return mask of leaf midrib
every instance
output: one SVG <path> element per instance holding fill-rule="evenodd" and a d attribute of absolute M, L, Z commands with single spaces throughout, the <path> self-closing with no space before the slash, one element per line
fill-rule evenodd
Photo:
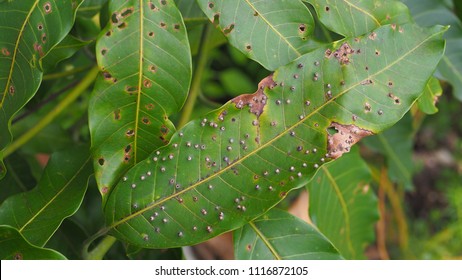
<path fill-rule="evenodd" d="M 143 74 L 143 68 L 144 62 L 143 64 L 144 46 L 144 11 L 143 0 L 139 0 L 139 43 L 140 45 L 138 63 L 139 63 L 138 74 L 138 86 L 136 106 L 135 125 L 135 134 L 133 152 L 134 150 L 134 164 L 136 164 L 138 159 L 137 154 L 138 156 L 138 150 L 139 124 L 140 109 L 141 99 L 141 93 Z"/>
<path fill-rule="evenodd" d="M 371 18 L 377 25 L 378 26 L 382 26 L 382 25 L 378 19 L 377 19 L 371 14 L 367 11 L 363 9 L 362 8 L 355 5 L 347 0 L 343 0 L 346 4 L 357 10 Z"/>
<path fill-rule="evenodd" d="M 202 184 L 211 180 L 217 177 L 228 170 L 241 163 L 246 159 L 269 146 L 270 145 L 304 122 L 336 99 L 342 96 L 356 87 L 361 85 L 362 80 L 340 92 L 336 98 L 330 99 L 315 109 L 302 120 L 297 121 L 297 122 L 278 135 L 241 158 L 223 168 L 205 179 L 195 183 L 188 187 L 153 203 L 140 210 L 121 219 L 107 227 L 108 230 L 117 226 L 133 218 L 138 216 L 151 209 L 163 203 L 195 188 Z M 432 34 L 423 40 L 413 48 L 396 59 L 396 60 L 380 70 L 373 75 L 368 76 L 368 78 L 374 77 L 384 72 L 402 60 L 417 49 L 426 42 L 444 32 L 445 30 Z"/>
<path fill-rule="evenodd" d="M 0 108 L 3 107 L 7 94 L 8 96 L 8 91 L 12 78 L 12 74 L 14 70 L 16 58 L 19 48 L 19 43 L 25 31 L 25 28 L 33 12 L 38 4 L 40 0 L 36 0 L 30 9 L 19 31 L 18 37 L 17 37 L 13 53 L 12 60 L 9 73 L 8 74 L 8 78 L 0 104 Z"/>
<path fill-rule="evenodd" d="M 348 211 L 348 207 L 346 203 L 345 199 L 340 190 L 340 188 L 330 172 L 329 171 L 325 166 L 321 166 L 322 169 L 326 175 L 326 176 L 340 203 L 340 204 L 345 221 L 345 232 L 346 240 L 348 245 L 348 249 L 352 255 L 352 256 L 356 255 L 352 244 L 350 226 L 350 216 Z"/>
<path fill-rule="evenodd" d="M 294 51 L 297 55 L 297 56 L 301 56 L 302 55 L 279 31 L 267 20 L 265 16 L 261 13 L 260 12 L 249 0 L 245 0 L 245 1 L 252 9 L 258 13 L 260 17 L 273 31 L 275 33 Z"/>
<path fill-rule="evenodd" d="M 262 241 L 270 251 L 275 258 L 277 260 L 281 260 L 282 258 L 276 250 L 271 244 L 264 234 L 258 229 L 254 223 L 255 222 L 249 222 L 250 227 L 254 230 L 257 235 Z"/>

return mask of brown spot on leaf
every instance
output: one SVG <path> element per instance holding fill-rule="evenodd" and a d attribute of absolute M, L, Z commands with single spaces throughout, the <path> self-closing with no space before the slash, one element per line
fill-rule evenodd
<path fill-rule="evenodd" d="M 135 131 L 132 129 L 130 129 L 126 131 L 126 135 L 127 137 L 131 137 L 135 135 Z"/>
<path fill-rule="evenodd" d="M 259 84 L 256 92 L 252 94 L 244 94 L 232 99 L 232 102 L 235 103 L 236 108 L 241 109 L 247 105 L 250 109 L 250 113 L 255 114 L 258 118 L 263 112 L 264 108 L 266 104 L 267 97 L 264 93 L 264 89 L 267 88 L 273 89 L 276 84 L 273 79 L 271 75 L 262 80 Z"/>
<path fill-rule="evenodd" d="M 114 113 L 114 120 L 120 120 L 121 116 L 120 111 L 120 109 L 115 109 L 113 113 Z"/>
<path fill-rule="evenodd" d="M 106 194 L 108 192 L 109 188 L 107 187 L 103 187 L 101 190 L 102 194 Z"/>
<path fill-rule="evenodd" d="M 304 24 L 300 24 L 298 29 L 300 33 L 304 33 L 306 30 L 306 25 Z"/>
<path fill-rule="evenodd" d="M 143 117 L 142 120 L 143 123 L 147 125 L 150 125 L 151 123 L 150 119 L 146 117 Z"/>
<path fill-rule="evenodd" d="M 52 6 L 50 2 L 46 2 L 43 6 L 43 8 L 46 14 L 50 14 L 52 11 Z"/>
<path fill-rule="evenodd" d="M 149 7 L 152 11 L 157 11 L 160 9 L 158 8 L 157 8 L 155 4 L 151 2 L 148 3 Z"/>
<path fill-rule="evenodd" d="M 209 2 L 208 5 L 209 8 L 212 9 L 214 8 L 214 3 L 213 2 Z"/>
<path fill-rule="evenodd" d="M 103 166 L 105 162 L 105 159 L 103 158 L 99 158 L 98 160 L 98 164 L 101 166 Z"/>
<path fill-rule="evenodd" d="M 251 244 L 247 244 L 246 247 L 246 249 L 249 253 L 251 251 L 252 247 L 252 245 Z"/>
<path fill-rule="evenodd" d="M 23 255 L 21 253 L 17 252 L 15 254 L 14 252 L 13 259 L 16 260 L 23 260 Z"/>
<path fill-rule="evenodd" d="M 377 38 L 377 34 L 374 32 L 373 32 L 369 34 L 368 38 L 372 40 L 375 40 Z"/>
<path fill-rule="evenodd" d="M 134 10 L 134 8 L 132 7 L 128 8 L 127 8 L 123 10 L 122 11 L 120 15 L 123 17 L 126 17 L 132 14 Z"/>
<path fill-rule="evenodd" d="M 119 21 L 119 17 L 118 13 L 113 13 L 111 16 L 111 21 L 113 24 L 117 24 Z"/>
<path fill-rule="evenodd" d="M 328 130 L 327 153 L 329 158 L 336 159 L 343 155 L 345 153 L 350 151 L 352 145 L 356 143 L 364 137 L 369 136 L 374 134 L 370 131 L 360 128 L 355 125 L 344 125 L 334 122 L 333 121 L 328 129 L 335 129 L 338 133 L 330 134 Z"/>
<path fill-rule="evenodd" d="M 224 35 L 228 35 L 233 31 L 235 26 L 233 22 L 232 24 L 229 25 L 223 29 L 223 31 Z"/>
<path fill-rule="evenodd" d="M 148 104 L 146 104 L 145 107 L 147 110 L 153 110 L 155 106 L 153 105 L 155 104 L 150 103 Z"/>
<path fill-rule="evenodd" d="M 348 43 L 344 42 L 340 47 L 340 48 L 333 52 L 329 49 L 328 48 L 325 52 L 325 57 L 330 59 L 332 56 L 336 58 L 342 66 L 350 63 L 350 55 L 355 53 L 355 52 Z"/>
<path fill-rule="evenodd" d="M 119 29 L 122 29 L 126 28 L 127 24 L 126 22 L 123 22 L 117 26 Z"/>

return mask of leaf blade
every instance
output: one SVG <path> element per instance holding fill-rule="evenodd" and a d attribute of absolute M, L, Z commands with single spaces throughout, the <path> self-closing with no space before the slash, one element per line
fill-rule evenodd
<path fill-rule="evenodd" d="M 300 0 L 270 1 L 240 0 L 236 1 L 219 1 L 213 2 L 206 0 L 197 0 L 198 3 L 202 10 L 212 22 L 218 21 L 218 24 L 226 36 L 228 36 L 230 43 L 250 58 L 256 61 L 269 70 L 273 70 L 280 66 L 284 65 L 296 58 L 309 51 L 313 47 L 308 43 L 314 29 L 314 21 L 307 7 Z"/>
<path fill-rule="evenodd" d="M 339 135 L 354 136 L 353 144 L 362 137 L 381 131 L 399 120 L 420 95 L 442 54 L 444 46 L 441 36 L 445 29 L 440 27 L 425 31 L 414 25 L 400 26 L 407 36 L 392 26 L 384 26 L 374 31 L 377 36 L 346 40 L 351 49 L 363 51 L 352 56 L 348 65 L 340 63 L 344 59 L 327 56 L 324 48 L 314 51 L 281 68 L 273 75 L 263 80 L 255 94 L 240 96 L 199 120 L 190 123 L 174 135 L 169 145 L 156 151 L 150 158 L 138 164 L 128 172 L 113 191 L 104 207 L 108 229 L 117 237 L 141 247 L 158 248 L 179 246 L 198 243 L 223 232 L 238 228 L 265 212 L 286 196 L 288 191 L 303 186 L 323 163 L 330 160 L 324 156 L 333 154 L 335 148 L 330 147 L 330 140 L 340 145 L 341 141 L 332 137 L 328 132 L 329 127 L 337 129 Z M 388 96 L 390 77 L 394 79 L 394 95 L 400 98 L 399 105 Z M 387 62 L 385 66 L 376 57 L 376 50 L 380 46 L 383 59 Z M 412 80 L 405 79 L 399 73 L 416 73 Z M 345 42 L 337 42 L 338 52 L 345 50 Z M 330 77 L 322 82 L 314 79 L 314 73 L 318 73 L 318 78 Z M 402 42 L 399 49 L 389 48 L 398 41 Z M 417 67 L 412 61 L 418 59 L 424 62 Z M 342 146 L 342 152 L 348 151 L 350 146 Z M 330 83 L 331 96 L 326 92 Z"/>
<path fill-rule="evenodd" d="M 53 2 L 40 0 L 33 1 L 8 1 L 0 3 L 0 31 L 2 35 L 0 42 L 0 91 L 1 95 L 0 100 L 0 131 L 7 131 L 0 136 L 0 151 L 11 142 L 10 126 L 12 117 L 34 96 L 42 80 L 42 72 L 39 66 L 42 59 L 57 44 L 62 40 L 72 27 L 76 10 L 81 1 L 73 1 L 69 0 Z"/>
<path fill-rule="evenodd" d="M 251 260 L 262 259 L 269 259 L 288 260 L 295 259 L 299 260 L 303 259 L 307 260 L 320 259 L 343 259 L 327 238 L 322 235 L 316 228 L 284 211 L 275 209 L 272 209 L 260 217 L 234 232 L 233 238 L 236 259 L 247 259 Z"/>
<path fill-rule="evenodd" d="M 12 260 L 64 260 L 66 259 L 63 255 L 56 251 L 50 249 L 42 248 L 33 245 L 28 242 L 21 234 L 18 230 L 12 227 L 5 225 L 0 225 L 0 259 L 5 260 L 7 259 Z"/>
<path fill-rule="evenodd" d="M 191 76 L 191 59 L 188 40 L 182 18 L 173 1 L 165 1 L 165 5 L 147 1 L 133 1 L 122 2 L 111 2 L 108 9 L 112 15 L 109 23 L 101 33 L 97 43 L 97 57 L 102 73 L 98 79 L 90 103 L 90 130 L 92 138 L 92 152 L 98 186 L 104 201 L 114 185 L 123 173 L 134 164 L 145 158 L 155 149 L 166 144 L 175 130 L 173 123 L 168 119 L 169 115 L 178 111 L 186 100 Z"/>
<path fill-rule="evenodd" d="M 356 150 L 343 158 L 326 166 L 321 167 L 320 171 L 316 174 L 311 182 L 306 186 L 310 193 L 309 212 L 310 217 L 322 233 L 327 236 L 343 256 L 348 259 L 353 259 L 364 258 L 363 252 L 365 245 L 374 240 L 374 225 L 379 216 L 376 196 L 370 190 L 368 184 L 372 179 L 371 174 L 366 164 L 361 158 Z"/>
<path fill-rule="evenodd" d="M 46 168 L 43 175 L 36 188 L 30 191 L 18 194 L 8 198 L 0 206 L 0 223 L 13 226 L 31 243 L 35 245 L 42 246 L 47 242 L 60 225 L 63 219 L 75 213 L 80 206 L 87 188 L 87 183 L 88 177 L 93 173 L 87 148 L 74 148 L 70 151 L 67 151 L 54 154 Z"/>

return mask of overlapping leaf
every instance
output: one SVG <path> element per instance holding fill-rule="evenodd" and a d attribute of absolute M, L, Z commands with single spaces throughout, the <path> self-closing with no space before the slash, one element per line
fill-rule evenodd
<path fill-rule="evenodd" d="M 442 55 L 445 43 L 441 38 L 445 28 L 422 29 L 412 24 L 400 26 L 392 25 L 384 26 L 365 36 L 336 43 L 328 49 L 318 49 L 277 70 L 274 75 L 263 80 L 255 94 L 240 96 L 200 120 L 192 121 L 173 136 L 169 145 L 161 148 L 129 171 L 111 193 L 104 208 L 108 230 L 117 237 L 141 247 L 160 248 L 181 246 L 200 242 L 226 231 L 238 228 L 262 214 L 285 197 L 288 191 L 306 184 L 323 163 L 349 150 L 350 146 L 364 136 L 379 132 L 397 122 L 419 96 Z M 406 73 L 415 73 L 411 78 Z"/>
<path fill-rule="evenodd" d="M 29 243 L 21 234 L 18 230 L 10 226 L 0 225 L 0 259 L 5 260 L 65 260 L 66 258 L 60 253 L 50 249 L 43 248 L 37 247 Z"/>
<path fill-rule="evenodd" d="M 345 258 L 350 259 L 357 259 L 364 258 L 364 252 L 365 246 L 374 240 L 374 226 L 379 216 L 377 203 L 377 199 L 368 184 L 372 178 L 369 170 L 366 164 L 360 156 L 357 150 L 348 154 L 339 160 L 328 165 L 323 166 L 313 179 L 307 186 L 310 198 L 309 205 L 309 213 L 311 218 L 318 228 L 334 245 Z"/>
<path fill-rule="evenodd" d="M 87 148 L 74 148 L 73 150 L 54 154 L 46 168 L 42 177 L 35 189 L 10 197 L 3 202 L 0 207 L 0 224 L 13 226 L 18 229 L 19 233 L 31 243 L 38 246 L 43 246 L 49 239 L 59 226 L 63 219 L 75 213 L 79 207 L 82 201 L 87 188 L 88 179 L 93 170 Z"/>
<path fill-rule="evenodd" d="M 311 50 L 313 46 L 309 44 L 314 27 L 314 22 L 312 16 L 307 8 L 300 0 L 265 1 L 247 0 L 225 1 L 196 0 L 203 11 L 212 22 L 217 23 L 228 38 L 231 44 L 252 59 L 257 61 L 264 67 L 270 70 L 274 70 L 278 67 L 286 64 Z"/>
<path fill-rule="evenodd" d="M 412 22 L 408 9 L 404 4 L 397 0 L 389 0 L 385 1 L 379 0 L 370 0 L 366 1 L 360 0 L 305 0 L 315 8 L 319 18 L 322 23 L 331 30 L 337 33 L 348 37 L 361 35 L 381 26 L 392 23 L 397 24 L 402 24 Z"/>
<path fill-rule="evenodd" d="M 180 109 L 186 98 L 191 77 L 191 61 L 188 41 L 182 18 L 173 1 L 133 1 L 111 1 L 109 7 L 111 18 L 109 23 L 102 32 L 97 43 L 97 59 L 102 72 L 97 81 L 89 106 L 89 118 L 95 169 L 99 189 L 105 199 L 113 186 L 124 172 L 134 164 L 142 160 L 155 149 L 166 144 L 175 129 L 168 116 Z"/>
<path fill-rule="evenodd" d="M 421 111 L 422 111 L 427 114 L 434 114 L 438 112 L 438 108 L 437 108 L 436 104 L 443 91 L 441 86 L 439 80 L 435 78 L 432 78 L 427 85 L 422 95 L 418 100 L 418 105 Z"/>
<path fill-rule="evenodd" d="M 451 27 L 444 37 L 447 41 L 447 49 L 437 69 L 437 75 L 438 77 L 451 83 L 454 88 L 454 95 L 460 100 L 462 100 L 462 22 L 442 1 L 434 0 L 403 0 L 404 3 L 408 5 L 413 16 L 417 23 L 423 26 L 430 26 L 436 24 L 443 24 L 450 25 Z"/>
<path fill-rule="evenodd" d="M 398 182 L 408 190 L 413 190 L 413 184 L 412 179 L 415 168 L 412 156 L 413 156 L 413 140 L 414 134 L 412 126 L 412 119 L 409 113 L 407 114 L 395 125 L 381 134 L 369 138 L 364 141 L 367 145 L 375 150 L 379 153 L 385 156 L 387 166 L 389 171 L 390 179 L 395 182 Z"/>
<path fill-rule="evenodd" d="M 35 94 L 41 82 L 42 74 L 40 63 L 43 57 L 58 43 L 63 39 L 72 27 L 74 20 L 74 14 L 81 0 L 48 1 L 44 0 L 36 0 L 32 1 L 6 1 L 0 3 L 0 123 L 0 152 L 12 140 L 9 130 L 11 119 Z M 0 178 L 4 175 L 4 168 L 0 167 Z"/>
<path fill-rule="evenodd" d="M 280 260 L 303 259 L 342 259 L 342 257 L 326 237 L 321 234 L 316 228 L 300 219 L 284 211 L 273 209 L 262 216 L 234 232 L 234 250 L 236 259 L 273 259 Z"/>

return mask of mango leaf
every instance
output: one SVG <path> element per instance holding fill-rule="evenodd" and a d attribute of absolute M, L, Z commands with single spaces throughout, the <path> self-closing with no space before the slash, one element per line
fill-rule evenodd
<path fill-rule="evenodd" d="M 444 37 L 447 42 L 447 47 L 444 55 L 437 69 L 436 76 L 441 79 L 446 80 L 453 86 L 454 90 L 453 90 L 455 97 L 462 101 L 462 26 L 462 22 L 442 1 L 434 0 L 403 0 L 404 3 L 408 5 L 413 16 L 416 22 L 422 26 L 431 26 L 435 24 L 441 24 L 450 25 L 451 27 Z"/>
<path fill-rule="evenodd" d="M 320 21 L 331 30 L 337 33 L 348 37 L 361 35 L 371 31 L 383 25 L 392 23 L 397 24 L 402 24 L 412 22 L 408 9 L 404 4 L 397 0 L 370 0 L 366 1 L 360 0 L 305 0 L 310 3 L 315 9 Z"/>
<path fill-rule="evenodd" d="M 401 26 L 384 26 L 363 37 L 337 42 L 327 49 L 318 49 L 279 69 L 261 82 L 256 93 L 239 96 L 201 119 L 192 121 L 174 135 L 168 145 L 159 149 L 127 172 L 111 193 L 104 207 L 107 229 L 113 236 L 141 247 L 158 248 L 175 247 L 198 243 L 224 232 L 238 228 L 259 216 L 283 199 L 290 190 L 304 186 L 323 163 L 339 157 L 361 138 L 381 131 L 397 122 L 418 98 L 443 53 L 445 43 L 441 38 L 446 27 L 426 29 L 410 24 Z M 394 98 L 389 96 L 391 90 Z"/>
<path fill-rule="evenodd" d="M 412 124 L 412 117 L 407 113 L 398 123 L 381 134 L 365 139 L 364 143 L 375 150 L 377 152 L 385 156 L 390 178 L 393 181 L 402 184 L 406 190 L 413 190 L 413 184 L 412 180 L 415 167 L 412 156 L 413 156 L 413 142 L 414 134 Z"/>
<path fill-rule="evenodd" d="M 5 159 L 5 165 L 8 170 L 5 177 L 0 181 L 0 201 L 4 202 L 3 201 L 12 195 L 32 189 L 32 187 L 36 185 L 36 181 L 31 173 L 31 169 L 25 157 L 17 153 L 14 153 Z"/>
<path fill-rule="evenodd" d="M 33 245 L 28 242 L 21 234 L 18 230 L 12 227 L 5 225 L 0 225 L 0 259 L 5 260 L 65 260 L 66 258 L 60 253 L 50 249 L 42 248 Z"/>
<path fill-rule="evenodd" d="M 70 219 L 65 219 L 58 229 L 47 243 L 46 246 L 59 252 L 64 255 L 68 259 L 77 260 L 82 259 L 82 251 L 83 245 L 88 238 L 89 237 L 81 225 L 72 218 Z"/>
<path fill-rule="evenodd" d="M 266 0 L 262 1 L 250 0 L 222 1 L 198 0 L 197 1 L 202 10 L 212 22 L 217 23 L 229 40 L 231 44 L 252 59 L 258 62 L 264 67 L 270 70 L 273 70 L 280 66 L 284 65 L 313 49 L 313 45 L 309 43 L 314 29 L 314 22 L 312 16 L 306 6 L 299 0 L 272 1 Z"/>
<path fill-rule="evenodd" d="M 354 151 L 346 155 L 340 159 L 328 165 L 322 166 L 311 182 L 307 186 L 309 193 L 309 214 L 312 220 L 317 227 L 334 245 L 345 258 L 350 259 L 357 259 L 364 258 L 363 252 L 366 245 L 373 241 L 375 237 L 374 226 L 379 217 L 377 199 L 368 184 L 372 179 L 370 171 L 356 149 Z"/>
<path fill-rule="evenodd" d="M 71 150 L 53 154 L 36 188 L 28 192 L 23 193 L 7 198 L 0 206 L 0 224 L 10 225 L 18 229 L 21 234 L 31 243 L 38 246 L 43 246 L 49 239 L 60 225 L 63 219 L 75 213 L 78 209 L 82 201 L 87 188 L 88 179 L 92 172 L 91 162 L 87 148 L 74 148 Z"/>
<path fill-rule="evenodd" d="M 439 80 L 433 77 L 434 78 L 431 78 L 424 91 L 422 95 L 418 100 L 418 105 L 420 110 L 426 114 L 434 114 L 438 112 L 438 108 L 437 108 L 436 104 L 440 96 L 442 95 L 443 91 L 440 84 Z"/>
<path fill-rule="evenodd" d="M 320 259 L 342 259 L 342 257 L 326 237 L 321 234 L 316 228 L 300 219 L 284 211 L 276 209 L 272 209 L 262 216 L 239 229 L 235 231 L 233 236 L 235 257 L 237 259 L 259 260 L 264 259 L 289 260 L 293 259 L 298 260 L 303 259 L 307 260 Z"/>
<path fill-rule="evenodd" d="M 43 73 L 40 65 L 42 58 L 46 56 L 52 48 L 62 40 L 70 30 L 73 24 L 75 12 L 82 0 L 67 0 L 51 2 L 44 0 L 36 0 L 32 1 L 8 1 L 0 3 L 0 56 L 0 131 L 0 159 L 3 158 L 1 152 L 11 141 L 10 125 L 12 117 L 34 96 L 41 82 Z M 4 176 L 5 168 L 0 167 L 0 178 Z"/>
<path fill-rule="evenodd" d="M 208 20 L 198 5 L 196 1 L 192 0 L 175 0 L 175 2 L 183 17 L 186 24 L 199 23 L 203 23 L 207 21 Z"/>
<path fill-rule="evenodd" d="M 58 45 L 53 48 L 41 62 L 41 67 L 46 70 L 54 69 L 57 64 L 62 61 L 70 57 L 83 47 L 89 44 L 89 41 L 83 41 L 71 35 L 67 35 Z"/>
<path fill-rule="evenodd" d="M 144 159 L 155 149 L 167 143 L 175 129 L 168 116 L 181 108 L 187 96 L 191 75 L 191 60 L 189 44 L 181 15 L 172 1 L 159 1 L 121 1 L 110 1 L 109 6 L 111 17 L 109 24 L 102 30 L 96 48 L 98 64 L 102 72 L 98 78 L 89 104 L 89 122 L 92 141 L 92 151 L 98 187 L 105 200 L 112 187 L 132 165 Z"/>

